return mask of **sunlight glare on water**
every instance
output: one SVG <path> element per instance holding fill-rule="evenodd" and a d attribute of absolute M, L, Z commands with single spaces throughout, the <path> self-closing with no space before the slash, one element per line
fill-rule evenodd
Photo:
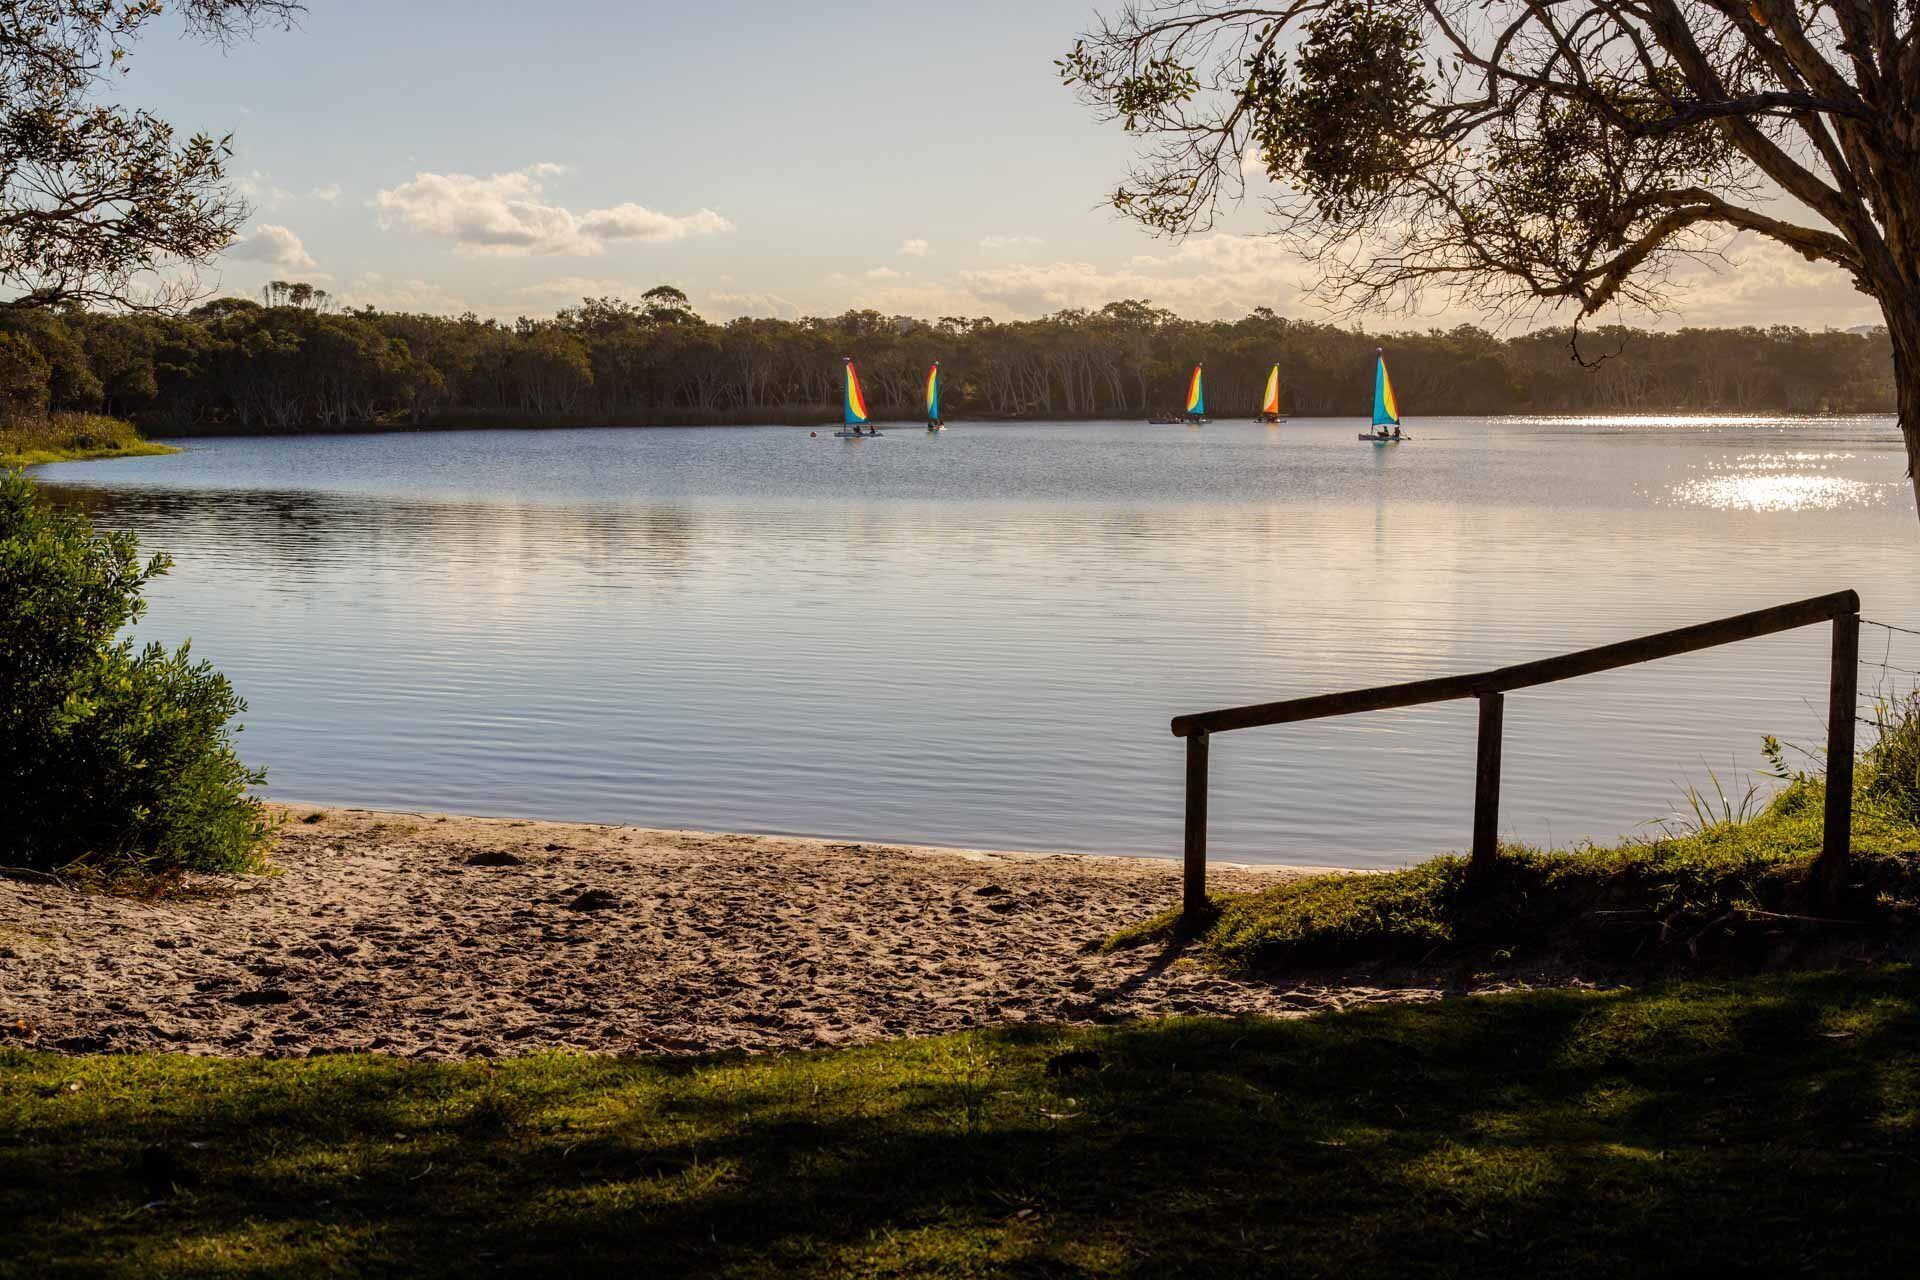
<path fill-rule="evenodd" d="M 1899 479 L 1867 480 L 1845 472 L 1859 470 L 1854 454 L 1839 452 L 1790 451 L 1739 455 L 1697 477 L 1679 482 L 1671 492 L 1680 505 L 1764 512 L 1776 512 L 1873 506 L 1898 495 L 1903 485 Z"/>

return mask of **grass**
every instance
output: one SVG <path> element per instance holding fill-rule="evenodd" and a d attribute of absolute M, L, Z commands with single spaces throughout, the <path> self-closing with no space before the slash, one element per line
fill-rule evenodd
<path fill-rule="evenodd" d="M 1251 893 L 1214 895 L 1214 916 L 1198 939 L 1201 955 L 1227 970 L 1384 963 L 1569 964 L 1582 967 L 1699 962 L 1752 970 L 1826 950 L 1882 948 L 1920 928 L 1920 697 L 1880 708 L 1880 734 L 1856 767 L 1852 883 L 1843 901 L 1822 901 L 1811 892 L 1810 871 L 1822 845 L 1825 782 L 1800 774 L 1763 808 L 1720 795 L 1718 803 L 1690 795 L 1690 818 L 1665 825 L 1659 835 L 1611 846 L 1549 851 L 1505 845 L 1488 880 L 1469 893 L 1466 859 L 1447 855 L 1387 874 L 1310 876 Z M 1165 940 L 1177 932 L 1178 912 L 1170 912 L 1115 934 L 1110 948 Z"/>
<path fill-rule="evenodd" d="M 39 421 L 26 420 L 0 425 L 0 468 L 17 468 L 54 462 L 117 457 L 162 455 L 178 452 L 174 447 L 145 440 L 131 423 L 109 416 L 75 412 L 56 412 Z"/>
<path fill-rule="evenodd" d="M 362 1055 L 275 1062 L 154 1055 L 83 1057 L 0 1051 L 0 1276 L 464 1275 L 565 1265 L 572 1275 L 1613 1275 L 1741 1269 L 1863 1274 L 1920 1247 L 1920 974 L 1896 967 L 1630 990 L 1538 993 L 1387 1007 L 1301 1020 L 1181 1020 L 1086 1030 L 1011 1028 L 829 1052 L 681 1060 L 562 1056 L 435 1065 Z"/>

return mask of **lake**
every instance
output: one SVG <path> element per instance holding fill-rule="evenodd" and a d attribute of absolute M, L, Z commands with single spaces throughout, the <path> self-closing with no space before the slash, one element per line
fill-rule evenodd
<path fill-rule="evenodd" d="M 270 768 L 269 795 L 298 801 L 986 847 L 1178 855 L 1183 746 L 1167 729 L 1173 714 L 1480 669 L 1853 586 L 1869 618 L 1920 627 L 1919 527 L 1892 419 L 1674 419 L 1410 419 L 1408 444 L 1361 445 L 1352 419 L 1162 427 L 1133 423 L 907 426 L 854 443 L 796 428 L 507 431 L 188 440 L 181 456 L 47 466 L 37 476 L 60 498 L 176 557 L 138 633 L 211 659 L 249 700 L 242 754 Z M 1670 813 L 1687 785 L 1742 794 L 1756 779 L 1763 733 L 1816 748 L 1823 740 L 1828 631 L 1815 628 L 1507 696 L 1502 835 L 1539 843 L 1614 838 Z M 1383 867 L 1466 845 L 1470 835 L 1476 707 L 1466 701 L 1216 737 L 1211 848 L 1220 858 Z M 1863 689 L 1920 682 L 1920 639 L 1866 627 Z"/>

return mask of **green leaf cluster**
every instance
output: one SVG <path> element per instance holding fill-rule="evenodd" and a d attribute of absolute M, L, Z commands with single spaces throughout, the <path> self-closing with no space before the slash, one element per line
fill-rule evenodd
<path fill-rule="evenodd" d="M 1327 221 L 1340 224 L 1362 216 L 1395 191 L 1414 165 L 1409 150 L 1432 87 L 1423 72 L 1418 22 L 1399 6 L 1344 0 L 1308 25 L 1292 63 L 1268 44 L 1250 59 L 1243 103 L 1254 115 L 1253 137 L 1270 177 L 1291 183 L 1311 197 Z"/>
<path fill-rule="evenodd" d="M 171 653 L 155 643 L 141 648 L 121 634 L 144 613 L 143 588 L 171 567 L 164 554 L 142 560 L 132 533 L 96 531 L 82 514 L 54 510 L 19 472 L 0 473 L 0 854 L 8 863 L 44 870 L 83 868 L 102 874 L 248 870 L 258 866 L 270 828 L 265 810 L 248 791 L 266 776 L 239 760 L 228 723 L 246 708 L 225 677 L 182 647 Z"/>

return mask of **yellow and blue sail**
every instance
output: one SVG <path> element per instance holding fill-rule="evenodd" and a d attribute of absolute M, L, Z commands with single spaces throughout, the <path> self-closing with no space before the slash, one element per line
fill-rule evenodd
<path fill-rule="evenodd" d="M 1205 414 L 1203 375 L 1203 366 L 1197 363 L 1192 374 L 1186 400 L 1185 411 L 1188 415 L 1199 416 Z"/>
<path fill-rule="evenodd" d="M 1279 367 L 1277 363 L 1272 366 L 1262 399 L 1261 413 L 1270 416 L 1279 416 L 1280 372 Z"/>
<path fill-rule="evenodd" d="M 1374 426 L 1399 426 L 1400 422 L 1396 398 L 1385 363 L 1383 352 L 1376 357 L 1376 374 L 1372 422 Z"/>
<path fill-rule="evenodd" d="M 935 361 L 931 366 L 927 377 L 926 390 L 926 407 L 928 422 L 940 422 L 939 362 Z"/>
<path fill-rule="evenodd" d="M 844 421 L 846 425 L 861 425 L 869 422 L 869 412 L 855 367 L 851 358 L 845 358 L 845 369 Z"/>

